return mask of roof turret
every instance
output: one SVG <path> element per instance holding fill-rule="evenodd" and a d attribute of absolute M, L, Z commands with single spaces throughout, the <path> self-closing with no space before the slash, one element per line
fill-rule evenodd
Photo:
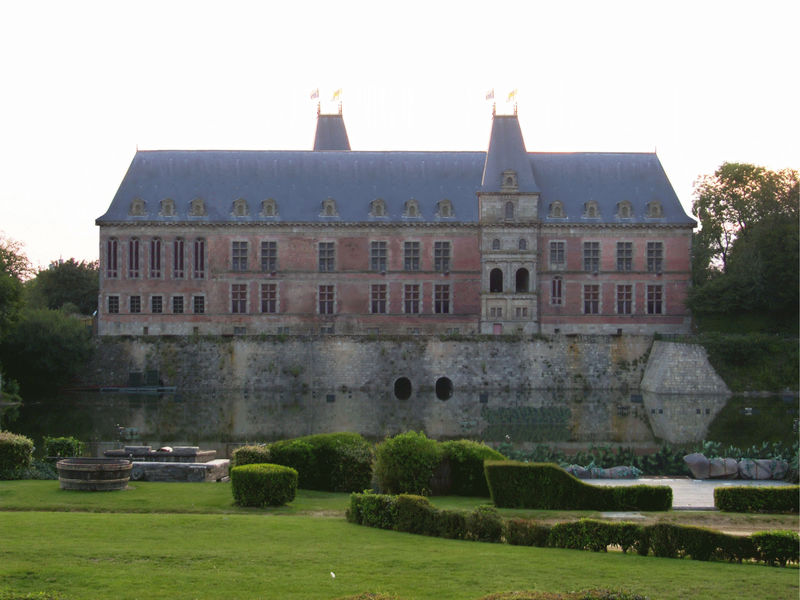
<path fill-rule="evenodd" d="M 340 104 L 338 114 L 322 114 L 318 111 L 318 118 L 313 150 L 316 151 L 350 151 L 351 149 L 342 114 L 341 106 Z"/>
<path fill-rule="evenodd" d="M 516 191 L 524 193 L 540 193 L 535 180 L 522 135 L 516 111 L 513 115 L 493 115 L 492 129 L 483 174 L 480 192 Z"/>

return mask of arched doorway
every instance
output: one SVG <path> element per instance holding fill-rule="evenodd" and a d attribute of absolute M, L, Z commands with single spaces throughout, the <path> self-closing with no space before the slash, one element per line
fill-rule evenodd
<path fill-rule="evenodd" d="M 498 268 L 493 268 L 490 273 L 490 293 L 502 293 L 503 289 L 503 275 L 502 270 Z"/>
<path fill-rule="evenodd" d="M 529 291 L 529 279 L 530 281 L 529 271 L 525 268 L 521 268 L 516 271 L 515 279 L 516 287 L 516 293 L 524 293 Z"/>

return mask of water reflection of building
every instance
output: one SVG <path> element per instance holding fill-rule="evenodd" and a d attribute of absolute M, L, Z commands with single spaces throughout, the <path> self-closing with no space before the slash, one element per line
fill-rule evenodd
<path fill-rule="evenodd" d="M 313 151 L 138 151 L 107 212 L 99 219 L 101 252 L 100 335 L 341 333 L 346 334 L 485 333 L 640 333 L 687 331 L 688 317 L 684 302 L 690 274 L 689 253 L 693 222 L 684 212 L 655 153 L 528 153 L 516 115 L 494 115 L 487 152 L 352 152 L 341 114 L 319 115 Z"/>
<path fill-rule="evenodd" d="M 723 409 L 730 398 L 730 395 L 718 395 L 708 394 L 686 395 L 643 393 L 644 407 L 654 436 L 669 442 L 679 444 L 706 440 L 709 427 L 719 412 Z"/>

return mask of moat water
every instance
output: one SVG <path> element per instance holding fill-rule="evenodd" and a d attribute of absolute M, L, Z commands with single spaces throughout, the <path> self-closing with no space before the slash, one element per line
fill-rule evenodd
<path fill-rule="evenodd" d="M 471 393 L 455 393 L 446 400 L 439 400 L 433 390 L 400 400 L 392 394 L 345 390 L 338 393 L 293 392 L 276 390 L 207 390 L 166 394 L 81 392 L 30 400 L 3 415 L 2 428 L 27 435 L 40 447 L 43 436 L 74 436 L 89 443 L 93 454 L 124 445 L 197 445 L 227 454 L 238 445 L 327 432 L 355 431 L 374 441 L 408 430 L 422 431 L 437 439 L 469 438 L 493 443 L 511 439 L 514 444 L 546 443 L 567 449 L 592 444 L 618 444 L 648 450 L 664 441 L 684 445 L 708 439 L 742 447 L 769 441 L 793 442 L 797 438 L 798 406 L 796 397 L 743 397 L 641 394 L 637 393 L 533 390 L 522 393 L 493 390 Z"/>

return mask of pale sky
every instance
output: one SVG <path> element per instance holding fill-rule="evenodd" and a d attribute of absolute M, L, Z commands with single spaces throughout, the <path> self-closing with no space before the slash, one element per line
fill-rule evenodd
<path fill-rule="evenodd" d="M 499 112 L 506 112 L 506 94 L 516 88 L 520 119 L 528 151 L 656 151 L 685 209 L 690 212 L 693 182 L 699 175 L 711 173 L 723 162 L 749 162 L 775 169 L 800 166 L 798 111 L 798 30 L 800 1 L 620 1 L 420 2 L 188 1 L 65 1 L 4 0 L 0 12 L 0 235 L 20 241 L 35 267 L 59 258 L 97 259 L 98 252 L 96 218 L 105 212 L 138 149 L 312 149 L 317 106 L 309 94 L 318 87 L 327 110 L 332 92 L 341 87 L 346 126 L 353 150 L 487 150 L 492 105 L 484 97 L 494 87 Z"/>

